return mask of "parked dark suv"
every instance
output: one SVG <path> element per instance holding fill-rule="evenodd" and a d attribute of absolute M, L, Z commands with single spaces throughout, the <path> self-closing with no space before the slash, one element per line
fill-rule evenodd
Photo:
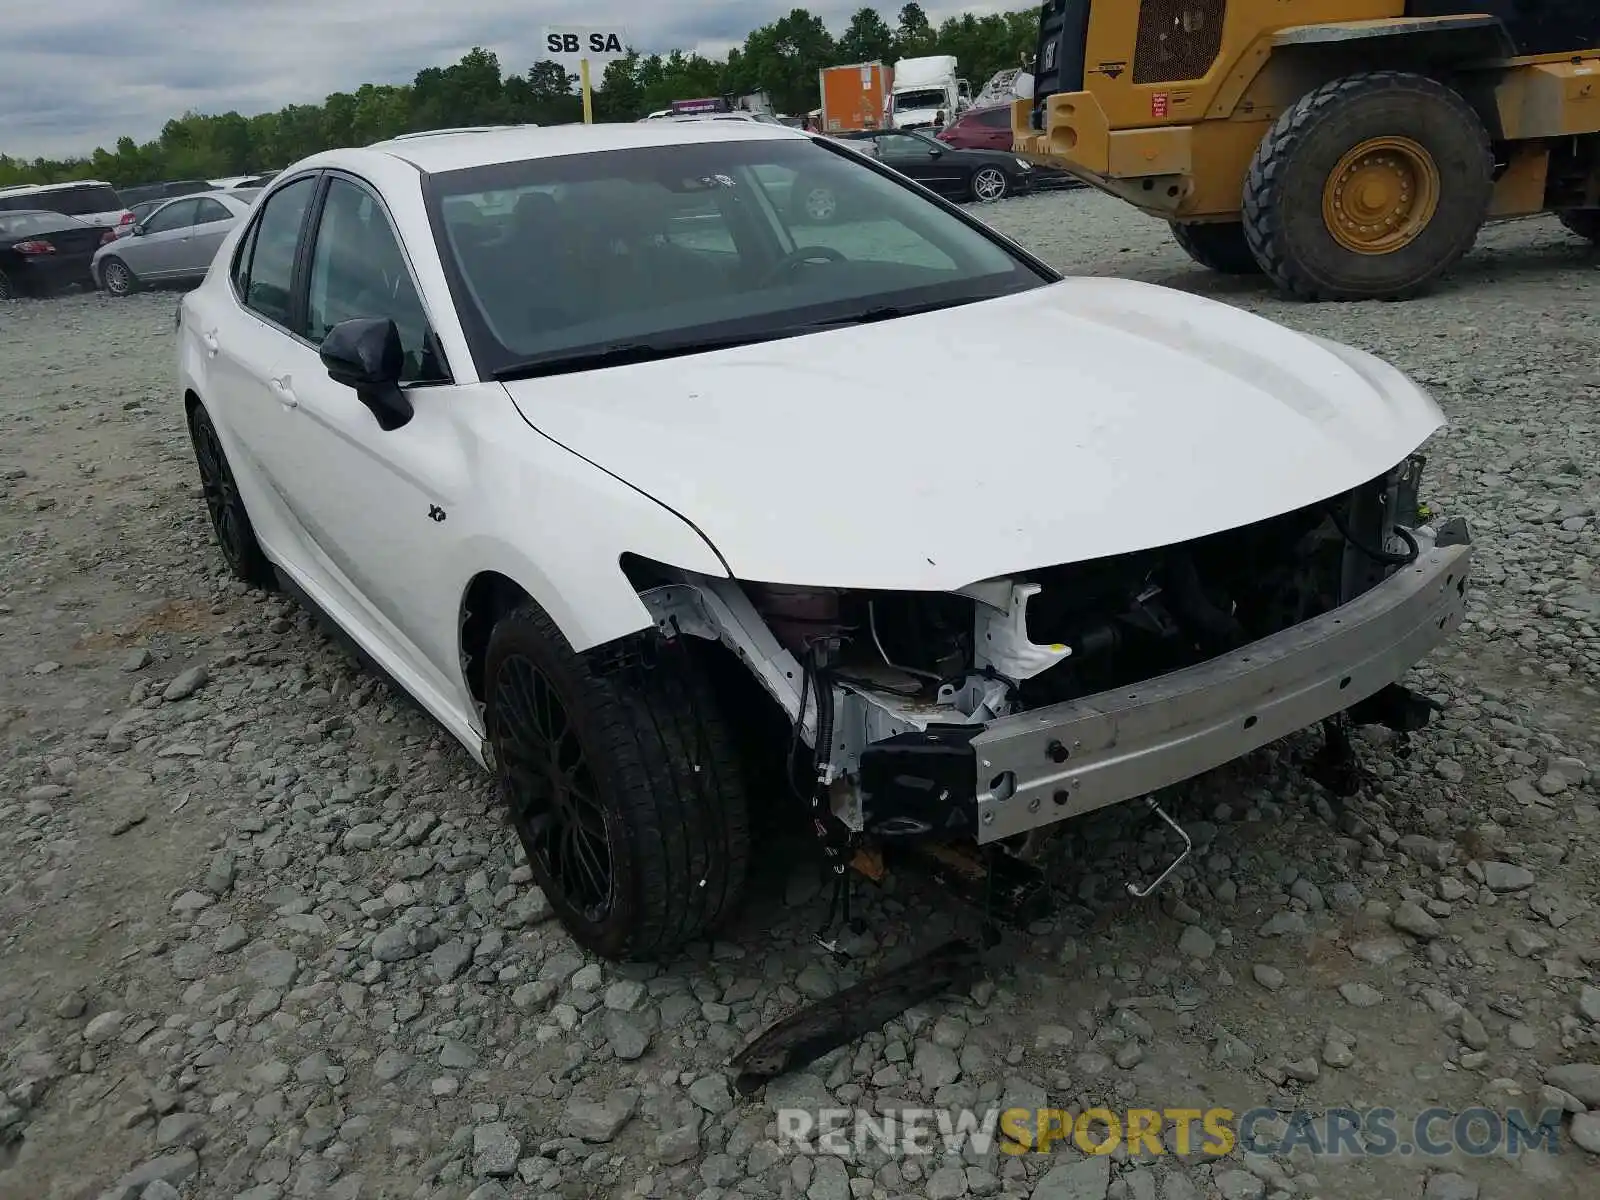
<path fill-rule="evenodd" d="M 214 186 L 208 180 L 180 180 L 133 186 L 118 189 L 123 201 L 130 209 L 142 204 L 214 190 Z"/>

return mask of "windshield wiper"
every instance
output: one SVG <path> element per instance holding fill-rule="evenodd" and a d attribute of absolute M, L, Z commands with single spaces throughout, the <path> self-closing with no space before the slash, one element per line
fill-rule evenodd
<path fill-rule="evenodd" d="M 778 340 L 828 329 L 868 324 L 966 304 L 973 301 L 965 299 L 900 306 L 883 305 L 840 316 L 748 333 L 685 340 L 641 341 L 618 342 L 570 352 L 559 352 L 518 362 L 496 370 L 491 377 L 500 382 L 560 375 L 588 370 L 650 362 Z"/>
<path fill-rule="evenodd" d="M 828 318 L 809 323 L 809 328 L 828 328 L 869 324 L 964 305 L 973 301 L 967 299 L 953 300 L 901 306 L 889 305 L 874 306 L 861 311 L 836 317 Z"/>
<path fill-rule="evenodd" d="M 493 378 L 501 382 L 558 375 L 608 367 L 650 362 L 748 345 L 787 335 L 793 330 L 784 330 L 679 341 L 654 341 L 620 342 L 567 353 L 557 353 L 512 364 L 494 371 Z"/>

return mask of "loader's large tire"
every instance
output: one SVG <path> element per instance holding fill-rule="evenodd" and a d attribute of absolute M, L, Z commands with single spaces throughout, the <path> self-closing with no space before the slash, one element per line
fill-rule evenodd
<path fill-rule="evenodd" d="M 1561 224 L 1577 236 L 1600 244 L 1600 209 L 1572 209 L 1562 211 L 1557 214 Z"/>
<path fill-rule="evenodd" d="M 1426 288 L 1470 249 L 1489 209 L 1493 164 L 1488 135 L 1473 108 L 1453 89 L 1422 75 L 1383 71 L 1344 77 L 1312 90 L 1283 112 L 1257 148 L 1248 173 L 1242 200 L 1245 233 L 1257 262 L 1282 290 L 1306 299 L 1357 299 L 1406 296 Z"/>
<path fill-rule="evenodd" d="M 1176 242 L 1198 264 L 1221 274 L 1241 276 L 1259 274 L 1262 270 L 1249 245 L 1241 222 L 1203 223 L 1190 223 L 1171 221 L 1170 226 Z"/>

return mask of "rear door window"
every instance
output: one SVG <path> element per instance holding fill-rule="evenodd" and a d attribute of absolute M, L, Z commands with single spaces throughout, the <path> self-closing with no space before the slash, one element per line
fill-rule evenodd
<path fill-rule="evenodd" d="M 245 306 L 271 322 L 288 328 L 291 316 L 294 269 L 301 230 L 315 190 L 316 176 L 308 176 L 291 182 L 268 198 L 244 246 L 235 280 Z"/>
<path fill-rule="evenodd" d="M 202 224 L 230 220 L 234 214 L 223 204 L 213 199 L 207 198 L 202 198 L 196 201 L 196 207 L 195 224 Z"/>

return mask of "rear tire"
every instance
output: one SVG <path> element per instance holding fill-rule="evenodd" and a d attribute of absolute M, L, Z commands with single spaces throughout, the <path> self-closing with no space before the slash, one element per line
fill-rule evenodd
<path fill-rule="evenodd" d="M 736 909 L 743 896 L 750 853 L 747 793 L 735 742 L 709 683 L 685 638 L 667 641 L 652 630 L 601 651 L 575 654 L 548 614 L 530 602 L 502 617 L 490 635 L 485 661 L 486 723 L 497 779 L 535 878 L 568 932 L 587 950 L 611 960 L 656 960 L 710 934 Z"/>
<path fill-rule="evenodd" d="M 1282 290 L 1305 299 L 1361 299 L 1410 295 L 1424 289 L 1469 251 L 1487 214 L 1491 196 L 1493 163 L 1488 136 L 1476 113 L 1457 92 L 1428 77 L 1402 72 L 1374 72 L 1341 78 L 1310 91 L 1282 113 L 1256 149 L 1243 190 L 1244 229 L 1256 260 Z"/>
<path fill-rule="evenodd" d="M 262 590 L 275 590 L 278 584 L 275 570 L 260 547 L 217 432 L 203 404 L 195 403 L 189 411 L 189 428 L 208 512 L 219 548 L 231 572 L 244 583 Z"/>
<path fill-rule="evenodd" d="M 1600 209 L 1571 209 L 1556 213 L 1562 225 L 1578 237 L 1600 244 Z"/>
<path fill-rule="evenodd" d="M 1250 247 L 1241 222 L 1191 223 L 1173 221 L 1169 222 L 1175 241 L 1198 264 L 1218 273 L 1235 276 L 1259 275 L 1262 270 Z"/>
<path fill-rule="evenodd" d="M 11 282 L 4 272 L 0 270 L 0 301 L 4 301 L 11 300 L 16 298 L 16 293 Z"/>
<path fill-rule="evenodd" d="M 108 257 L 100 267 L 100 277 L 103 288 L 111 296 L 122 297 L 132 294 L 139 286 L 137 278 L 120 258 Z"/>

